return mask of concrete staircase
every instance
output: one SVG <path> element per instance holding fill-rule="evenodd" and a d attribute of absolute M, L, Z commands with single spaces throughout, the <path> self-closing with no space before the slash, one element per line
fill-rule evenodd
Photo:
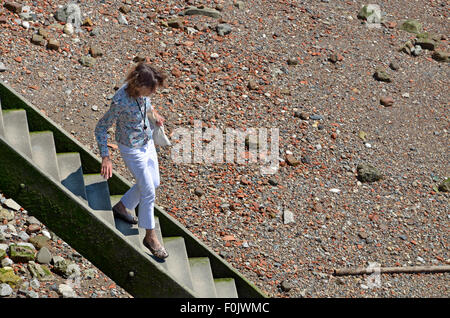
<path fill-rule="evenodd" d="M 121 195 L 110 195 L 108 183 L 100 174 L 84 174 L 79 153 L 75 152 L 57 153 L 52 131 L 29 131 L 26 111 L 22 109 L 1 109 L 0 103 L 0 135 L 16 150 L 33 161 L 36 165 L 57 182 L 61 184 L 80 199 L 95 215 L 111 225 L 118 231 L 124 235 L 134 249 L 140 250 L 152 257 L 161 269 L 170 273 L 170 277 L 174 277 L 177 282 L 193 291 L 193 295 L 200 297 L 206 297 L 237 298 L 239 295 L 233 278 L 214 277 L 209 257 L 190 257 L 185 244 L 185 239 L 181 236 L 164 236 L 164 229 L 160 225 L 159 219 L 156 217 L 156 230 L 159 238 L 167 250 L 170 256 L 164 261 L 157 259 L 141 244 L 146 231 L 114 217 L 111 207 L 120 200 Z"/>

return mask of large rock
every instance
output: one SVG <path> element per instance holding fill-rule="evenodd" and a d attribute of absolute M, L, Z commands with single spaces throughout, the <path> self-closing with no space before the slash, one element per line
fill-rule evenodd
<path fill-rule="evenodd" d="M 41 265 L 34 262 L 35 261 L 31 261 L 29 262 L 28 263 L 28 269 L 32 275 L 32 276 L 36 278 L 40 281 L 48 281 L 53 279 L 53 276 L 51 272 L 45 265 Z"/>
<path fill-rule="evenodd" d="M 4 3 L 4 7 L 8 10 L 14 13 L 18 14 L 22 12 L 22 5 L 16 2 L 11 1 L 7 1 Z"/>
<path fill-rule="evenodd" d="M 47 237 L 42 235 L 37 235 L 39 236 L 31 237 L 28 241 L 34 245 L 36 249 L 40 249 L 43 247 L 47 247 L 48 245 L 48 241 L 51 240 Z"/>
<path fill-rule="evenodd" d="M 420 34 L 418 33 L 422 32 L 422 24 L 416 20 L 412 19 L 408 19 L 410 20 L 406 20 L 400 27 L 400 29 L 408 32 L 411 33 Z"/>
<path fill-rule="evenodd" d="M 0 260 L 4 259 L 6 256 L 6 252 L 8 248 L 8 245 L 4 244 L 0 244 Z"/>
<path fill-rule="evenodd" d="M 11 244 L 9 247 L 9 254 L 11 259 L 16 263 L 26 263 L 35 259 L 35 251 L 31 248 L 29 246 L 25 246 L 21 245 Z"/>
<path fill-rule="evenodd" d="M 3 283 L 5 283 L 9 285 L 14 288 L 15 286 L 21 282 L 21 278 L 18 276 L 14 274 L 14 271 L 12 267 L 7 267 L 3 268 L 0 268 L 0 284 Z"/>
<path fill-rule="evenodd" d="M 220 12 L 214 9 L 207 8 L 203 8 L 189 7 L 189 8 L 185 10 L 182 14 L 185 15 L 201 15 L 210 17 L 215 18 L 221 18 L 221 16 Z"/>
<path fill-rule="evenodd" d="M 287 210 L 284 210 L 283 216 L 283 220 L 284 224 L 295 223 L 294 215 L 291 211 Z"/>
<path fill-rule="evenodd" d="M 3 222 L 5 220 L 8 222 L 14 219 L 14 212 L 7 209 L 0 208 L 0 222 Z"/>
<path fill-rule="evenodd" d="M 55 17 L 58 21 L 67 23 L 71 23 L 75 28 L 79 28 L 81 25 L 81 12 L 80 8 L 77 4 L 73 3 L 69 3 L 71 4 L 68 4 L 62 8 L 57 10 L 56 14 L 55 12 Z"/>
<path fill-rule="evenodd" d="M 84 66 L 89 67 L 94 66 L 96 62 L 95 58 L 88 56 L 84 56 L 80 58 L 79 62 Z"/>
<path fill-rule="evenodd" d="M 73 269 L 68 265 L 71 265 L 71 263 L 63 258 L 59 256 L 54 256 L 52 259 L 53 267 L 53 271 L 57 274 L 61 275 L 63 278 L 67 278 L 73 273 Z"/>
<path fill-rule="evenodd" d="M 437 45 L 437 43 L 436 41 L 430 34 L 426 33 L 420 33 L 422 34 L 418 34 L 415 40 L 415 45 L 417 45 L 421 46 L 422 49 L 433 51 Z"/>
<path fill-rule="evenodd" d="M 377 69 L 375 73 L 374 74 L 374 78 L 379 81 L 388 82 L 388 83 L 392 81 L 388 73 L 385 71 L 381 69 Z"/>
<path fill-rule="evenodd" d="M 367 21 L 368 24 L 377 24 L 381 23 L 381 11 L 379 5 L 375 4 L 367 4 L 369 5 L 364 5 L 359 12 L 357 17 L 360 19 Z"/>
<path fill-rule="evenodd" d="M 445 180 L 439 185 L 438 190 L 442 192 L 450 192 L 450 178 L 448 178 Z"/>
<path fill-rule="evenodd" d="M 11 209 L 15 211 L 19 211 L 21 207 L 20 205 L 13 200 L 12 199 L 8 199 L 3 202 L 3 205 L 10 209 Z"/>
<path fill-rule="evenodd" d="M 63 296 L 63 298 L 77 298 L 77 294 L 75 292 L 72 288 L 71 286 L 65 284 L 61 284 L 58 286 L 58 290 L 59 294 Z"/>
<path fill-rule="evenodd" d="M 46 247 L 42 247 L 37 254 L 36 257 L 37 262 L 41 264 L 50 264 L 51 260 L 52 260 L 52 256 L 48 248 Z"/>
<path fill-rule="evenodd" d="M 362 182 L 372 182 L 380 180 L 382 177 L 381 173 L 374 167 L 372 165 L 368 164 L 359 164 L 357 167 L 358 180 Z"/>
<path fill-rule="evenodd" d="M 447 52 L 445 52 L 437 50 L 433 53 L 432 58 L 435 60 L 439 62 L 449 62 L 450 60 L 450 54 Z"/>
<path fill-rule="evenodd" d="M 232 27 L 228 24 L 221 23 L 223 24 L 218 24 L 216 27 L 216 33 L 217 31 L 218 35 L 223 36 L 228 34 L 231 33 Z"/>
<path fill-rule="evenodd" d="M 2 283 L 1 285 L 0 283 L 0 297 L 7 297 L 11 295 L 13 293 L 13 289 L 7 284 L 6 283 Z"/>

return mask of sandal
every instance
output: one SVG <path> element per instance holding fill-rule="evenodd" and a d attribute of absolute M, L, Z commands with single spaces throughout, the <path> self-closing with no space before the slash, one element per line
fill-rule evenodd
<path fill-rule="evenodd" d="M 138 222 L 138 218 L 127 212 L 126 213 L 126 214 L 121 213 L 117 208 L 117 204 L 112 208 L 113 214 L 114 216 L 123 220 L 129 223 L 133 224 L 137 224 Z"/>
<path fill-rule="evenodd" d="M 165 248 L 161 246 L 159 249 L 155 249 L 150 246 L 144 239 L 143 241 L 143 245 L 149 249 L 151 251 L 153 255 L 161 259 L 164 259 L 168 257 L 169 255 L 165 249 Z"/>

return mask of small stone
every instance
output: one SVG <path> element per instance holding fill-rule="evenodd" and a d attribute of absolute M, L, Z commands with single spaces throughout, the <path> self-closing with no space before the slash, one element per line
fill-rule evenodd
<path fill-rule="evenodd" d="M 450 62 L 450 53 L 445 52 L 437 50 L 432 54 L 432 58 L 437 61 L 440 62 Z"/>
<path fill-rule="evenodd" d="M 216 27 L 216 33 L 217 31 L 218 35 L 223 36 L 228 34 L 231 33 L 232 29 L 230 25 L 226 24 L 218 24 Z"/>
<path fill-rule="evenodd" d="M 82 24 L 83 26 L 87 26 L 92 27 L 94 25 L 92 21 L 88 16 L 83 22 Z"/>
<path fill-rule="evenodd" d="M 5 268 L 0 268 L 0 284 L 4 283 L 7 284 L 13 288 L 21 282 L 21 278 L 18 276 L 14 274 L 14 272 L 13 268 L 9 267 L 3 267 Z"/>
<path fill-rule="evenodd" d="M 254 90 L 258 89 L 258 86 L 256 82 L 252 80 L 250 80 L 247 85 L 247 86 L 250 90 Z"/>
<path fill-rule="evenodd" d="M 58 50 L 60 47 L 60 42 L 55 39 L 49 39 L 47 45 L 47 49 L 54 50 Z"/>
<path fill-rule="evenodd" d="M 293 166 L 298 166 L 300 163 L 300 161 L 296 159 L 293 155 L 289 154 L 287 155 L 286 155 L 285 159 L 288 164 L 288 165 Z"/>
<path fill-rule="evenodd" d="M 30 225 L 29 225 L 26 231 L 28 235 L 29 234 L 36 233 L 40 231 L 41 229 L 42 228 L 38 225 L 36 224 L 32 224 Z"/>
<path fill-rule="evenodd" d="M 422 24 L 416 20 L 412 19 L 410 19 L 403 22 L 403 23 L 400 27 L 400 29 L 406 31 L 410 33 L 414 33 L 418 34 L 418 33 L 422 32 Z"/>
<path fill-rule="evenodd" d="M 58 293 L 62 295 L 64 299 L 65 298 L 77 298 L 77 295 L 73 290 L 71 286 L 64 284 L 60 284 L 58 287 Z"/>
<path fill-rule="evenodd" d="M 33 291 L 28 291 L 26 294 L 28 298 L 39 298 L 39 294 L 37 292 Z"/>
<path fill-rule="evenodd" d="M 97 46 L 91 46 L 89 50 L 90 53 L 92 57 L 99 57 L 103 56 L 103 53 L 101 49 Z"/>
<path fill-rule="evenodd" d="M 417 45 L 416 45 L 412 51 L 411 49 L 411 51 L 414 56 L 418 56 L 422 55 L 423 51 L 421 46 Z"/>
<path fill-rule="evenodd" d="M 94 111 L 98 111 L 98 106 L 94 105 L 90 108 Z"/>
<path fill-rule="evenodd" d="M 283 217 L 284 224 L 295 223 L 294 215 L 291 211 L 287 210 L 284 210 Z"/>
<path fill-rule="evenodd" d="M 273 177 L 269 179 L 268 182 L 269 184 L 273 186 L 277 186 L 278 185 L 278 181 L 277 178 Z"/>
<path fill-rule="evenodd" d="M 129 13 L 131 10 L 131 6 L 129 5 L 122 5 L 119 9 L 119 11 L 125 14 Z"/>
<path fill-rule="evenodd" d="M 31 40 L 32 43 L 37 45 L 44 46 L 45 46 L 45 40 L 43 36 L 36 34 L 34 34 Z"/>
<path fill-rule="evenodd" d="M 74 28 L 72 24 L 70 23 L 66 23 L 64 27 L 63 31 L 65 34 L 72 35 L 74 32 Z"/>
<path fill-rule="evenodd" d="M 200 7 L 199 8 L 193 7 L 188 7 L 183 13 L 183 15 L 202 15 L 214 18 L 220 19 L 221 17 L 221 15 L 219 11 L 212 9 L 208 8 L 204 8 Z"/>
<path fill-rule="evenodd" d="M 417 45 L 426 50 L 434 51 L 437 44 L 434 40 L 426 35 L 422 36 L 418 35 L 415 41 L 415 45 Z"/>
<path fill-rule="evenodd" d="M 380 180 L 382 177 L 378 170 L 371 165 L 369 164 L 359 164 L 357 167 L 358 179 L 359 181 L 364 182 L 372 182 Z"/>
<path fill-rule="evenodd" d="M 442 182 L 439 184 L 438 189 L 439 191 L 444 192 L 450 192 L 450 178 L 445 179 L 443 182 Z"/>
<path fill-rule="evenodd" d="M 25 231 L 22 231 L 18 233 L 18 237 L 23 241 L 27 241 L 31 238 L 30 237 Z"/>
<path fill-rule="evenodd" d="M 364 232 L 359 232 L 358 235 L 361 239 L 365 239 L 364 240 L 368 238 L 368 234 Z"/>
<path fill-rule="evenodd" d="M 9 247 L 9 253 L 10 257 L 14 262 L 19 263 L 26 263 L 35 259 L 35 254 L 33 249 L 27 246 L 20 246 L 15 244 L 11 244 Z"/>
<path fill-rule="evenodd" d="M 7 69 L 4 63 L 2 62 L 0 62 L 0 72 L 5 72 Z"/>
<path fill-rule="evenodd" d="M 119 24 L 126 25 L 128 25 L 128 22 L 126 18 L 121 14 L 120 13 L 118 20 Z"/>
<path fill-rule="evenodd" d="M 288 291 L 292 290 L 293 286 L 292 284 L 285 280 L 283 281 L 282 281 L 280 286 L 282 290 L 282 291 L 286 292 L 290 292 Z"/>
<path fill-rule="evenodd" d="M 27 216 L 26 223 L 27 225 L 36 224 L 36 225 L 40 225 L 41 223 L 38 219 L 33 216 L 29 216 L 28 218 Z"/>
<path fill-rule="evenodd" d="M 9 258 L 5 258 L 1 260 L 1 267 L 3 267 L 3 268 L 12 266 L 15 263 Z"/>
<path fill-rule="evenodd" d="M 52 256 L 48 248 L 46 247 L 42 247 L 37 254 L 36 257 L 37 262 L 41 264 L 50 264 L 51 260 L 52 260 Z"/>
<path fill-rule="evenodd" d="M 399 70 L 399 65 L 395 62 L 391 62 L 389 65 L 390 68 L 395 71 L 398 70 Z"/>
<path fill-rule="evenodd" d="M 13 220 L 15 215 L 14 212 L 6 209 L 1 208 L 0 211 L 0 222 L 3 222 L 5 220 L 8 222 Z"/>
<path fill-rule="evenodd" d="M 20 206 L 20 205 L 13 200 L 12 199 L 8 199 L 3 202 L 3 205 L 10 209 L 11 209 L 15 211 L 19 211 L 21 207 Z"/>
<path fill-rule="evenodd" d="M 197 187 L 194 191 L 194 194 L 198 196 L 199 197 L 203 196 L 204 195 L 204 191 L 202 189 L 198 188 Z"/>
<path fill-rule="evenodd" d="M 177 18 L 173 19 L 172 19 L 168 21 L 167 20 L 167 25 L 170 27 L 174 28 L 181 29 L 183 28 L 183 24 L 181 20 Z"/>
<path fill-rule="evenodd" d="M 15 2 L 11 2 L 9 1 L 4 3 L 4 7 L 8 10 L 14 13 L 19 14 L 22 12 L 22 5 Z"/>
<path fill-rule="evenodd" d="M 290 57 L 292 58 L 289 58 L 287 62 L 289 66 L 290 65 L 298 65 L 299 63 L 298 59 L 294 57 Z"/>
<path fill-rule="evenodd" d="M 380 104 L 384 106 L 389 107 L 393 105 L 394 101 L 392 97 L 386 96 L 382 96 L 380 99 Z"/>
<path fill-rule="evenodd" d="M 378 69 L 374 74 L 374 78 L 379 81 L 388 82 L 388 83 L 393 81 L 391 79 L 390 77 L 384 70 Z"/>
<path fill-rule="evenodd" d="M 40 249 L 43 247 L 48 247 L 48 241 L 51 240 L 47 237 L 42 235 L 38 235 L 29 239 L 29 241 L 36 249 Z"/>
<path fill-rule="evenodd" d="M 94 66 L 96 62 L 95 58 L 88 56 L 84 56 L 80 58 L 79 61 L 83 66 L 90 67 Z"/>
<path fill-rule="evenodd" d="M 0 297 L 7 297 L 11 295 L 13 293 L 13 289 L 7 284 L 6 283 L 2 283 L 1 285 L 0 283 Z"/>
<path fill-rule="evenodd" d="M 294 116 L 303 120 L 308 120 L 309 116 L 307 113 L 303 112 L 296 111 L 294 114 Z"/>
<path fill-rule="evenodd" d="M 381 22 L 381 13 L 380 6 L 375 4 L 370 4 L 368 5 L 364 5 L 359 12 L 357 17 L 360 19 L 367 21 L 367 23 L 372 24 L 376 24 Z"/>
<path fill-rule="evenodd" d="M 50 35 L 49 31 L 41 27 L 41 28 L 38 29 L 38 35 L 42 36 L 44 39 L 48 39 Z"/>

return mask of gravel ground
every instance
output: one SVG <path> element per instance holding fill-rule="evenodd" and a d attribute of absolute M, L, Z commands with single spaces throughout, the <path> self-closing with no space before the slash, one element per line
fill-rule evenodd
<path fill-rule="evenodd" d="M 37 277 L 30 268 L 29 262 L 22 259 L 16 259 L 8 248 L 6 254 L 7 258 L 0 257 L 3 271 L 9 267 L 12 268 L 16 279 L 21 280 L 8 288 L 3 279 L 3 273 L 0 269 L 0 298 L 7 298 L 112 298 L 133 298 L 124 290 L 69 245 L 55 234 L 37 219 L 27 213 L 29 212 L 0 193 L 1 204 L 0 209 L 0 250 L 7 246 L 9 247 L 20 244 L 33 244 L 33 251 L 34 257 L 28 258 L 40 266 L 46 266 L 51 272 L 50 276 L 43 277 Z M 64 259 L 61 264 L 55 257 L 60 257 Z"/>
<path fill-rule="evenodd" d="M 83 21 L 89 17 L 94 25 L 70 36 L 49 28 L 56 21 L 52 15 L 66 1 L 18 1 L 39 15 L 27 29 L 13 21 L 19 17 L 2 7 L 0 11 L 6 22 L 0 25 L 0 60 L 6 68 L 0 77 L 97 155 L 98 151 L 93 131 L 98 120 L 109 106 L 110 99 L 137 57 L 145 57 L 168 74 L 167 87 L 152 96 L 152 102 L 166 120 L 165 125 L 168 134 L 181 126 L 193 130 L 193 120 L 202 120 L 204 127 L 233 128 L 279 128 L 280 167 L 274 176 L 261 175 L 259 164 L 179 164 L 171 160 L 171 148 L 159 149 L 161 184 L 156 202 L 271 297 L 449 297 L 449 274 L 409 274 L 381 275 L 381 286 L 371 289 L 365 276 L 337 278 L 331 275 L 336 268 L 368 266 L 371 261 L 385 266 L 448 265 L 449 194 L 435 189 L 449 174 L 449 124 L 448 63 L 436 61 L 427 49 L 417 57 L 397 50 L 416 35 L 401 30 L 400 25 L 407 19 L 417 19 L 423 26 L 423 30 L 438 35 L 437 50 L 448 52 L 448 1 L 377 1 L 385 20 L 379 27 L 371 28 L 356 17 L 365 1 L 199 1 L 129 2 L 130 11 L 124 15 L 128 24 L 118 23 L 124 1 L 87 1 L 79 3 Z M 29 41 L 41 26 L 61 42 L 58 51 L 34 44 Z M 357 166 L 361 163 L 372 164 L 383 175 L 381 180 L 362 184 L 357 178 Z M 177 16 L 189 5 L 218 8 L 222 18 L 193 15 Z M 88 54 L 92 45 L 103 52 L 90 67 L 81 65 L 79 59 Z M 118 153 L 113 151 L 115 167 L 120 174 L 132 181 Z M 376 80 L 372 76 L 378 68 L 384 69 L 392 79 L 390 83 Z M 161 24 L 179 16 L 183 28 L 167 27 Z M 225 23 L 231 27 L 231 33 L 219 36 L 215 26 Z M 381 97 L 392 97 L 392 106 L 380 105 Z M 287 211 L 292 212 L 293 222 L 286 223 Z"/>

